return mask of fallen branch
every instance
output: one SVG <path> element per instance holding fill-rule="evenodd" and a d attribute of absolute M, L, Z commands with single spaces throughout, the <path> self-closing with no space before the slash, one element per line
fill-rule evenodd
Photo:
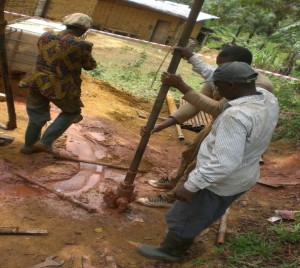
<path fill-rule="evenodd" d="M 44 235 L 48 234 L 47 230 L 31 229 L 24 229 L 17 227 L 0 227 L 0 234 L 17 234 L 21 235 L 25 234 L 36 235 Z"/>
<path fill-rule="evenodd" d="M 56 153 L 52 155 L 54 156 L 54 158 L 70 161 L 79 162 L 79 163 L 81 162 L 89 164 L 102 165 L 108 167 L 114 168 L 116 169 L 127 170 L 130 168 L 128 167 L 127 167 L 111 164 L 98 161 L 93 161 L 80 159 L 70 156 L 60 154 Z M 139 172 L 148 172 L 150 171 L 144 170 L 139 170 Z"/>
<path fill-rule="evenodd" d="M 76 205 L 81 208 L 85 209 L 86 210 L 90 213 L 94 213 L 97 212 L 97 209 L 88 205 L 85 204 L 75 199 L 49 187 L 42 183 L 36 181 L 21 174 L 16 172 L 11 172 L 15 175 L 25 180 L 26 181 L 38 186 L 56 195 L 62 199 L 70 202 Z"/>
<path fill-rule="evenodd" d="M 227 208 L 227 209 L 224 215 L 221 217 L 220 222 L 218 234 L 217 239 L 217 244 L 223 244 L 225 242 L 225 238 L 227 230 L 227 221 L 230 208 Z"/>

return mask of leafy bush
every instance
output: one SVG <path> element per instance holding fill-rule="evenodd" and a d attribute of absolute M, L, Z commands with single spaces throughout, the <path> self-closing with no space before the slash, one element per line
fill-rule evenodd
<path fill-rule="evenodd" d="M 280 110 L 280 115 L 276 131 L 275 132 L 273 138 L 277 140 L 285 138 L 290 139 L 296 141 L 300 141 L 300 130 L 299 132 L 300 126 L 300 83 L 296 82 L 293 82 L 289 80 L 283 80 L 279 78 L 273 80 L 275 87 L 275 94 L 278 99 L 280 106 L 281 112 Z"/>

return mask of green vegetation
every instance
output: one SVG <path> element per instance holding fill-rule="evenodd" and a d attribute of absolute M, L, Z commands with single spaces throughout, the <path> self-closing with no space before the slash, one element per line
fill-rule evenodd
<path fill-rule="evenodd" d="M 277 223 L 266 229 L 264 233 L 258 234 L 253 231 L 251 232 L 243 233 L 230 237 L 228 242 L 214 250 L 220 257 L 226 255 L 223 268 L 236 267 L 240 267 L 279 268 L 294 268 L 298 267 L 299 256 L 300 230 L 300 218 L 295 221 L 288 221 Z M 202 258 L 193 261 L 194 265 L 199 263 L 199 268 L 203 262 Z"/>
<path fill-rule="evenodd" d="M 276 0 L 265 1 L 261 0 L 250 1 L 242 0 L 235 0 L 227 1 L 213 0 L 204 2 L 203 11 L 218 16 L 220 20 L 206 23 L 206 27 L 211 28 L 214 32 L 207 41 L 206 46 L 210 48 L 219 48 L 229 44 L 235 44 L 247 47 L 251 50 L 254 56 L 253 65 L 257 68 L 285 75 L 289 75 L 296 78 L 300 78 L 300 40 L 299 36 L 300 26 L 299 20 L 300 12 L 300 2 L 296 2 L 291 0 L 284 0 L 280 1 Z M 278 98 L 281 108 L 281 112 L 277 130 L 274 136 L 276 140 L 284 138 L 299 142 L 300 138 L 300 82 L 271 76 L 271 79 L 275 87 L 275 93 Z M 285 16 L 287 11 L 290 16 Z"/>
<path fill-rule="evenodd" d="M 275 94 L 278 98 L 281 109 L 280 117 L 278 123 L 276 132 L 274 134 L 274 139 L 277 140 L 284 138 L 290 139 L 298 143 L 300 139 L 300 88 L 299 83 L 292 82 L 283 80 L 279 78 L 276 79 L 274 79 L 276 87 L 275 90 Z"/>
<path fill-rule="evenodd" d="M 213 45 L 219 47 L 225 44 L 237 44 L 247 46 L 261 60 L 256 62 L 261 69 L 265 68 L 270 71 L 278 72 L 287 75 L 291 75 L 296 77 L 300 76 L 299 62 L 300 48 L 300 40 L 299 35 L 300 25 L 299 20 L 300 10 L 300 6 L 299 2 L 290 0 L 272 0 L 268 1 L 258 0 L 253 1 L 239 0 L 222 1 L 218 0 L 204 1 L 203 11 L 217 16 L 221 19 L 217 21 L 206 23 L 206 26 L 211 28 L 214 32 L 210 37 L 209 41 L 213 40 Z M 289 16 L 285 16 L 288 12 Z"/>
<path fill-rule="evenodd" d="M 249 48 L 252 52 L 254 56 L 253 65 L 258 68 L 278 73 L 284 75 L 289 75 L 293 77 L 300 78 L 300 37 L 299 39 L 300 25 L 299 19 L 300 13 L 300 2 L 289 0 L 272 0 L 268 1 L 260 0 L 251 1 L 243 0 L 233 0 L 227 1 L 214 0 L 210 1 L 204 1 L 203 11 L 221 18 L 216 21 L 206 22 L 205 26 L 208 27 L 214 31 L 207 40 L 206 47 L 220 49 L 225 45 L 232 44 L 242 45 Z M 275 139 L 287 138 L 299 142 L 300 138 L 300 82 L 272 77 L 271 78 L 275 86 L 275 93 L 279 100 L 281 108 L 281 114 L 277 130 L 274 136 Z M 195 1 L 183 0 L 172 1 L 190 5 Z"/>
<path fill-rule="evenodd" d="M 292 224 L 284 226 L 282 223 L 280 226 L 278 226 L 276 225 L 270 228 L 278 237 L 279 241 L 285 243 L 289 243 L 294 244 L 300 242 L 300 223 L 296 223 L 298 224 Z"/>

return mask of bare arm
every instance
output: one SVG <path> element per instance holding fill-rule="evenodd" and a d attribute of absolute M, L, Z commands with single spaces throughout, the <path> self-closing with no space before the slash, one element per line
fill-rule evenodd
<path fill-rule="evenodd" d="M 174 125 L 178 124 L 178 121 L 173 117 L 171 116 L 169 117 L 159 124 L 155 125 L 155 127 L 151 130 L 151 134 L 162 131 L 164 129 Z M 145 126 L 142 126 L 140 130 L 140 134 L 141 136 L 145 135 L 146 131 L 146 130 Z"/>

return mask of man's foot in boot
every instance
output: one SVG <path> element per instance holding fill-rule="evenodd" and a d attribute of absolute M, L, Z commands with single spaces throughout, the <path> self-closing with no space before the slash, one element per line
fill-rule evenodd
<path fill-rule="evenodd" d="M 33 154 L 38 152 L 32 147 L 23 146 L 20 150 L 20 153 L 25 154 Z"/>
<path fill-rule="evenodd" d="M 47 146 L 38 142 L 33 145 L 34 146 L 28 147 L 25 146 L 20 149 L 20 152 L 24 154 L 33 154 L 41 152 L 45 152 L 52 153 L 53 151 L 53 150 L 52 146 Z"/>
<path fill-rule="evenodd" d="M 156 247 L 147 245 L 140 245 L 137 249 L 138 253 L 139 253 L 145 257 L 152 259 L 160 260 L 170 262 L 178 262 L 182 261 L 183 258 L 181 257 L 173 256 L 163 251 L 160 247 Z"/>
<path fill-rule="evenodd" d="M 165 189 L 170 189 L 174 188 L 174 187 L 176 183 L 174 184 L 171 179 L 167 177 L 162 177 L 164 178 L 149 180 L 148 182 L 150 185 L 156 188 Z"/>
<path fill-rule="evenodd" d="M 42 143 L 38 142 L 34 144 L 33 147 L 33 148 L 39 152 L 42 152 L 53 153 L 53 149 L 52 145 L 46 145 Z"/>
<path fill-rule="evenodd" d="M 173 200 L 169 198 L 165 195 L 155 195 L 157 196 L 141 197 L 136 199 L 136 202 L 142 205 L 148 206 L 151 207 L 171 207 L 175 200 Z"/>
<path fill-rule="evenodd" d="M 184 255 L 193 242 L 193 238 L 184 238 L 180 237 L 176 234 L 169 231 L 166 235 L 164 239 L 164 240 L 159 247 L 157 247 L 149 245 L 140 245 L 137 249 L 138 253 L 148 258 L 166 261 L 169 262 L 179 262 L 183 260 L 184 256 Z"/>

